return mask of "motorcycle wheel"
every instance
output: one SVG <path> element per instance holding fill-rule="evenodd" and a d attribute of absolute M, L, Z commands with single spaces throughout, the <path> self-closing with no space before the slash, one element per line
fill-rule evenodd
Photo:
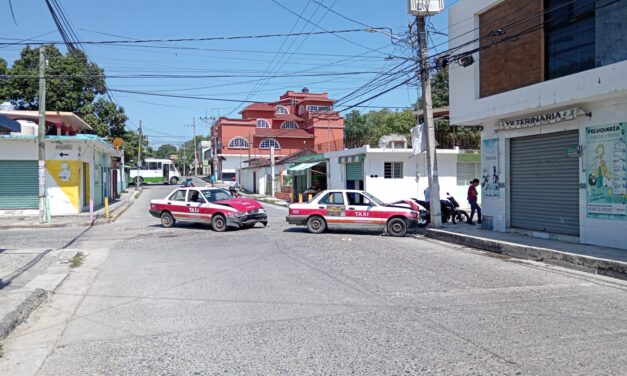
<path fill-rule="evenodd" d="M 461 210 L 456 214 L 457 220 L 458 222 L 463 223 L 467 223 L 469 220 L 469 216 L 465 211 Z"/>

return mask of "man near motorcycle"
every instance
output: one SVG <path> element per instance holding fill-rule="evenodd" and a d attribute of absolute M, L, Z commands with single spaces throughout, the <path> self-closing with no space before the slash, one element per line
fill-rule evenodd
<path fill-rule="evenodd" d="M 229 191 L 233 197 L 238 197 L 240 196 L 239 192 L 241 189 L 241 185 L 234 178 L 229 187 Z"/>
<path fill-rule="evenodd" d="M 482 221 L 481 209 L 478 203 L 478 196 L 477 187 L 481 181 L 475 177 L 470 183 L 468 190 L 467 198 L 469 203 L 471 207 L 471 213 L 468 222 L 469 225 L 474 225 L 473 219 L 476 210 L 478 218 L 477 223 L 481 225 Z"/>

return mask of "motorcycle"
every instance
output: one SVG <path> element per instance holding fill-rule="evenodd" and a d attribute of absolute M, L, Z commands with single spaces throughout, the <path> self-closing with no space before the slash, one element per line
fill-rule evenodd
<path fill-rule="evenodd" d="M 459 209 L 459 204 L 456 199 L 447 192 L 447 199 L 440 199 L 441 209 L 442 223 L 446 223 L 450 221 L 455 224 L 459 222 L 468 222 L 469 218 L 468 214 L 464 211 Z M 416 202 L 423 207 L 424 207 L 427 212 L 427 218 L 430 223 L 430 203 L 424 200 L 412 199 Z"/>

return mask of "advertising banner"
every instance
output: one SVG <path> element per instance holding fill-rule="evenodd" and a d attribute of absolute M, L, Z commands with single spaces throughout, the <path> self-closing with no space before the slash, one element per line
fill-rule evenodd
<path fill-rule="evenodd" d="M 500 174 L 501 174 L 499 166 L 499 138 L 493 139 L 483 139 L 481 154 L 482 158 L 481 165 L 482 171 L 481 186 L 482 188 L 481 193 L 483 198 L 499 198 L 499 186 Z"/>
<path fill-rule="evenodd" d="M 587 181 L 586 185 L 587 209 L 588 217 L 619 220 L 627 220 L 627 165 L 626 160 L 627 156 L 626 139 L 627 123 L 621 123 L 608 125 L 591 127 L 586 128 L 586 138 L 584 162 Z"/>

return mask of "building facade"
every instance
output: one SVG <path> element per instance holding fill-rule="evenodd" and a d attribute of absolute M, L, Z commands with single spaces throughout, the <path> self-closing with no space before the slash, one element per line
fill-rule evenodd
<path fill-rule="evenodd" d="M 482 180 L 484 226 L 495 231 L 518 231 L 546 238 L 558 238 L 584 243 L 627 249 L 624 234 L 627 230 L 627 173 L 625 137 L 627 128 L 627 2 L 608 0 L 461 0 L 449 10 L 449 45 L 458 54 L 468 51 L 472 59 L 465 57 L 462 64 L 450 63 L 450 107 L 452 124 L 482 125 Z"/>
<path fill-rule="evenodd" d="M 278 101 L 266 103 L 253 103 L 244 108 L 239 119 L 222 117 L 218 119 L 212 128 L 211 137 L 212 152 L 211 156 L 212 172 L 221 180 L 229 180 L 234 177 L 237 171 L 246 166 L 248 160 L 258 158 L 270 158 L 270 148 L 275 148 L 275 158 L 287 157 L 303 149 L 311 149 L 322 152 L 344 149 L 344 122 L 339 113 L 333 110 L 334 100 L 329 98 L 327 93 L 311 93 L 305 88 L 301 92 L 287 91 Z"/>
<path fill-rule="evenodd" d="M 47 133 L 45 137 L 46 195 L 51 215 L 70 215 L 90 210 L 90 200 L 95 207 L 103 206 L 105 198 L 114 199 L 120 194 L 125 184 L 119 184 L 124 173 L 122 161 L 123 152 L 113 148 L 111 144 L 98 136 L 78 133 L 90 129 L 89 125 L 73 113 L 46 112 Z M 13 216 L 38 215 L 39 197 L 38 159 L 37 112 L 27 111 L 0 112 L 0 113 L 21 123 L 21 131 L 0 135 L 0 215 Z"/>

